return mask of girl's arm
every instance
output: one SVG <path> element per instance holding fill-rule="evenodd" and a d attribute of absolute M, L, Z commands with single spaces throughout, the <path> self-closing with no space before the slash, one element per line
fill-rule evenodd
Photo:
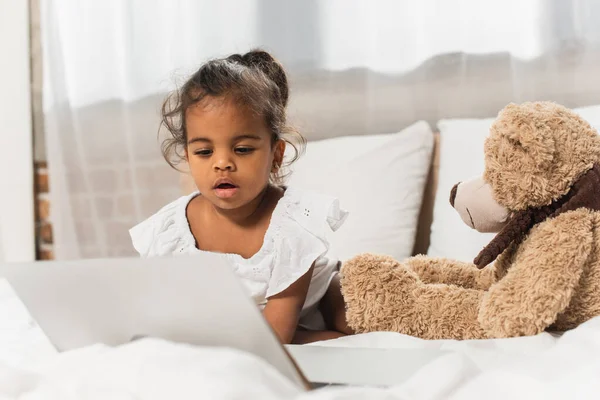
<path fill-rule="evenodd" d="M 263 315 L 283 344 L 290 344 L 295 335 L 299 319 L 300 313 L 304 304 L 313 273 L 314 264 L 304 275 L 283 291 L 269 298 L 263 311 Z"/>

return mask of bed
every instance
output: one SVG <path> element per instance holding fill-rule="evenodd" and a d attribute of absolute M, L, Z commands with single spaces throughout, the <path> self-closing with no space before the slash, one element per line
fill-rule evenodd
<path fill-rule="evenodd" d="M 194 347 L 152 339 L 141 340 L 115 348 L 98 345 L 58 356 L 6 284 L 0 280 L 0 313 L 3 319 L 0 335 L 0 399 L 163 399 L 228 399 L 237 398 L 282 399 L 491 399 L 522 398 L 533 399 L 600 398 L 600 317 L 562 335 L 543 333 L 537 336 L 499 340 L 465 341 L 426 341 L 389 332 L 363 334 L 308 345 L 389 349 L 394 348 L 451 350 L 416 370 L 409 379 L 387 388 L 363 387 L 326 387 L 307 393 L 294 386 L 261 360 L 232 349 Z M 326 96 L 316 103 L 314 93 L 299 93 L 291 110 L 307 110 L 305 114 L 294 115 L 299 125 L 321 126 L 321 130 L 309 130 L 309 142 L 306 153 L 294 166 L 289 184 L 336 195 L 351 214 L 343 228 L 330 237 L 331 255 L 342 260 L 363 251 L 387 253 L 400 260 L 418 253 L 470 261 L 491 238 L 467 228 L 447 202 L 452 184 L 480 173 L 483 168 L 482 146 L 493 115 L 506 102 L 502 99 L 474 109 L 470 114 L 464 110 L 446 115 L 440 106 L 427 115 L 404 111 L 390 120 L 390 99 L 382 99 L 381 115 L 359 116 L 359 123 L 332 118 L 319 120 L 324 108 L 336 100 Z M 600 105 L 576 109 L 595 126 L 600 129 Z M 189 178 L 182 175 L 182 193 L 193 189 Z M 376 195 L 355 182 L 366 182 L 379 188 Z M 361 114 L 358 103 L 349 105 L 351 112 Z M 366 121 L 376 121 L 377 126 L 365 131 Z M 444 110 L 452 110 L 452 100 L 448 98 Z M 353 97 L 345 92 L 343 99 L 352 102 Z M 315 165 L 329 174 L 315 173 Z M 380 84 L 384 89 L 389 83 L 382 79 Z"/>
<path fill-rule="evenodd" d="M 389 387 L 334 386 L 305 391 L 292 384 L 281 374 L 261 359 L 233 349 L 223 348 L 196 347 L 154 339 L 144 339 L 113 348 L 101 344 L 57 355 L 37 327 L 11 295 L 7 285 L 0 284 L 0 313 L 12 318 L 4 321 L 0 336 L 0 399 L 42 399 L 46 400 L 91 399 L 318 399 L 430 399 L 502 399 L 513 398 L 542 399 L 597 399 L 600 391 L 600 318 L 594 319 L 562 335 L 544 333 L 537 336 L 510 339 L 477 341 L 426 341 L 389 332 L 377 332 L 315 343 L 308 346 L 328 346 L 377 349 L 432 349 L 447 350 L 418 368 L 405 380 Z"/>

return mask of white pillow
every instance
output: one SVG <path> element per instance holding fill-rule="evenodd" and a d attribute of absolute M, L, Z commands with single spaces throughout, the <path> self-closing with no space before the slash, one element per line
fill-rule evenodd
<path fill-rule="evenodd" d="M 439 151 L 439 167 L 437 191 L 435 197 L 428 255 L 435 257 L 446 257 L 467 262 L 473 260 L 478 253 L 495 235 L 479 233 L 465 224 L 449 202 L 450 193 L 453 186 L 460 181 L 465 181 L 471 178 L 482 174 L 484 169 L 483 145 L 493 119 L 451 119 L 438 121 L 438 128 L 440 132 Z"/>
<path fill-rule="evenodd" d="M 593 126 L 600 133 L 600 105 L 593 105 L 595 106 L 590 106 L 572 109 Z"/>
<path fill-rule="evenodd" d="M 482 234 L 468 227 L 460 218 L 455 210 L 450 206 L 449 197 L 452 186 L 457 183 L 482 174 L 484 169 L 483 145 L 494 118 L 487 119 L 447 119 L 438 121 L 438 127 L 440 131 L 440 152 L 438 185 L 434 205 L 433 218 L 428 255 L 440 257 L 445 257 L 468 262 L 472 261 L 483 247 L 493 238 L 495 234 Z M 596 128 L 600 130 L 600 106 L 573 109 Z"/>
<path fill-rule="evenodd" d="M 345 260 L 359 253 L 370 252 L 389 255 L 401 260 L 410 256 L 414 245 L 419 213 L 433 148 L 433 132 L 426 122 L 420 121 L 397 133 L 360 136 L 340 137 L 307 143 L 306 153 L 291 167 L 293 173 L 286 184 L 338 197 L 341 207 L 349 211 L 346 222 L 337 232 L 328 234 L 331 246 L 329 256 Z"/>

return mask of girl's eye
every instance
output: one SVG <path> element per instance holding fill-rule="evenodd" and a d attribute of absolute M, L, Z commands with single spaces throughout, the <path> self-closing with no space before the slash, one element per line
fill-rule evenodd
<path fill-rule="evenodd" d="M 195 151 L 194 154 L 201 156 L 210 156 L 212 154 L 212 150 L 208 149 L 200 149 Z"/>
<path fill-rule="evenodd" d="M 238 153 L 241 154 L 248 154 L 255 150 L 254 149 L 249 147 L 238 147 L 234 150 Z"/>

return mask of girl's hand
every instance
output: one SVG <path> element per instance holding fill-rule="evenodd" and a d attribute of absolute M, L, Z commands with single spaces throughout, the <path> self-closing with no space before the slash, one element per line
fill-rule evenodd
<path fill-rule="evenodd" d="M 314 264 L 304 275 L 283 291 L 269 298 L 263 311 L 263 315 L 280 340 L 284 344 L 290 344 L 295 334 L 297 327 L 301 310 L 304 304 L 313 273 Z"/>

